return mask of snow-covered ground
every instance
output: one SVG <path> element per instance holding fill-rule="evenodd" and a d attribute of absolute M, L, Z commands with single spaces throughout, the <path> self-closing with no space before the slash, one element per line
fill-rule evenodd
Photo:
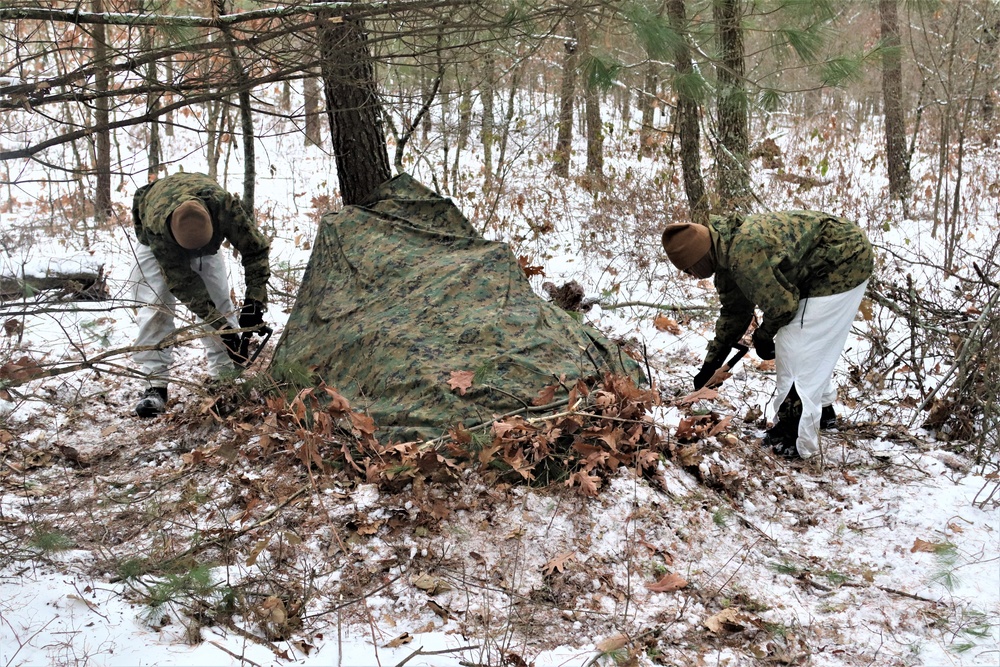
<path fill-rule="evenodd" d="M 906 384 L 852 381 L 852 371 L 866 363 L 868 322 L 860 317 L 838 372 L 841 416 L 854 425 L 825 435 L 823 460 L 789 465 L 757 447 L 753 412 L 769 408 L 774 373 L 750 355 L 712 401 L 695 408 L 735 417 L 728 431 L 703 441 L 693 467 L 664 459 L 658 486 L 621 469 L 595 499 L 562 488 L 490 487 L 471 472 L 460 484 L 392 490 L 344 477 L 315 479 L 290 457 L 253 452 L 261 410 L 242 421 L 217 420 L 207 411 L 199 346 L 183 346 L 169 416 L 142 422 L 130 414 L 140 383 L 128 375 L 128 357 L 112 357 L 93 367 L 32 382 L 0 402 L 0 666 L 71 665 L 343 665 L 639 665 L 1000 666 L 1000 541 L 996 465 L 981 467 L 919 426 Z M 712 331 L 712 311 L 669 312 L 677 327 L 657 329 L 653 304 L 712 305 L 712 285 L 681 280 L 659 253 L 659 231 L 681 196 L 666 158 L 635 160 L 626 136 L 608 147 L 609 192 L 548 175 L 543 130 L 529 120 L 511 141 L 524 143 L 498 203 L 485 193 L 472 153 L 458 174 L 455 201 L 486 236 L 507 241 L 547 273 L 532 282 L 576 280 L 603 301 L 586 318 L 612 337 L 628 338 L 644 349 L 665 402 L 653 415 L 666 435 L 692 410 L 670 400 L 686 393 Z M 0 339 L 0 363 L 29 356 L 42 365 L 70 364 L 128 346 L 132 335 L 130 198 L 137 182 L 124 182 L 116 194 L 120 208 L 113 226 L 70 225 L 49 205 L 62 186 L 25 183 L 0 215 L 4 276 L 103 266 L 110 296 L 107 301 L 47 304 L 3 302 L 0 315 L 25 327 Z M 941 247 L 920 215 L 904 220 L 888 206 L 877 160 L 878 127 L 863 127 L 836 142 L 790 128 L 779 139 L 788 157 L 829 155 L 830 186 L 801 191 L 762 172 L 754 175 L 769 208 L 819 208 L 857 219 L 882 253 L 881 276 L 893 283 L 909 272 L 919 289 L 945 294 L 958 283 L 937 270 Z M 270 321 L 281 332 L 322 211 L 336 201 L 334 160 L 290 133 L 262 139 L 257 219 L 273 240 Z M 966 242 L 987 247 L 997 232 L 995 201 L 985 195 L 966 204 L 981 211 Z M 162 578 L 127 576 L 130 561 L 175 553 Z M 996 182 L 996 157 L 985 147 L 977 156 L 982 182 Z M 182 164 L 186 171 L 204 170 L 196 151 Z M 235 156 L 225 185 L 240 189 Z M 178 137 L 175 154 L 189 153 L 191 137 Z M 233 292 L 242 294 L 241 273 L 233 265 Z M 417 162 L 414 175 L 430 183 L 425 162 Z M 948 371 L 929 362 L 929 382 Z M 225 563 L 198 556 L 228 553 Z M 141 163 L 143 141 L 130 146 Z"/>

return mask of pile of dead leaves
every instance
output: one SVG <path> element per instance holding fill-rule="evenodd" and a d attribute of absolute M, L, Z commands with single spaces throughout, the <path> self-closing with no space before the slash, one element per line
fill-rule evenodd
<path fill-rule="evenodd" d="M 629 377 L 608 375 L 590 385 L 582 381 L 571 387 L 560 411 L 535 417 L 510 415 L 480 429 L 455 428 L 445 437 L 429 442 L 379 443 L 376 426 L 368 416 L 351 410 L 348 400 L 326 385 L 301 391 L 289 404 L 279 397 L 269 398 L 267 415 L 260 429 L 260 446 L 266 456 L 281 450 L 294 456 L 302 465 L 317 472 L 347 471 L 392 490 L 416 482 L 448 482 L 471 470 L 478 471 L 491 482 L 543 485 L 561 483 L 585 495 L 597 495 L 605 479 L 623 466 L 647 477 L 654 476 L 663 446 L 649 411 L 660 400 L 657 391 L 638 388 Z M 556 384 L 542 391 L 539 404 L 548 404 L 562 386 Z"/>

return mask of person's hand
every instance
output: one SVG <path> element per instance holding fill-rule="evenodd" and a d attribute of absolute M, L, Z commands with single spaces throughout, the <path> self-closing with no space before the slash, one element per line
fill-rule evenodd
<path fill-rule="evenodd" d="M 240 313 L 239 320 L 239 324 L 240 328 L 252 328 L 257 327 L 263 324 L 263 318 L 264 306 L 260 301 L 251 299 L 245 301 Z"/>
<path fill-rule="evenodd" d="M 756 328 L 752 335 L 752 340 L 755 351 L 758 357 L 763 360 L 771 360 L 775 359 L 776 353 L 774 340 L 764 332 L 761 328 Z"/>
<path fill-rule="evenodd" d="M 232 331 L 231 327 L 227 326 L 220 330 L 219 334 L 227 350 L 228 355 L 234 364 L 241 366 L 246 363 L 247 359 L 245 355 L 241 352 L 241 336 Z"/>
<path fill-rule="evenodd" d="M 706 359 L 700 370 L 695 376 L 693 382 L 695 391 L 700 389 L 708 384 L 713 375 L 721 368 L 724 362 L 722 358 L 710 360 Z"/>

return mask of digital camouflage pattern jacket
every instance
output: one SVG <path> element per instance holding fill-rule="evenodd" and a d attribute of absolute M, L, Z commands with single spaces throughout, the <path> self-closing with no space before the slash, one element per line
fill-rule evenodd
<path fill-rule="evenodd" d="M 872 248 L 863 230 L 852 221 L 817 211 L 792 210 L 751 215 L 732 214 L 725 217 L 713 217 L 709 225 L 716 262 L 715 285 L 721 302 L 721 312 L 716 324 L 714 340 L 709 344 L 706 360 L 716 360 L 726 355 L 745 333 L 752 321 L 755 306 L 762 310 L 764 318 L 761 328 L 772 338 L 780 328 L 793 321 L 800 299 L 844 293 L 860 285 L 872 275 L 874 257 Z"/>
<path fill-rule="evenodd" d="M 245 274 L 246 299 L 267 303 L 267 282 L 269 278 L 269 241 L 258 229 L 238 198 L 227 192 L 206 175 L 197 173 L 176 173 L 139 188 L 135 195 L 132 208 L 133 220 L 138 241 L 150 248 L 162 269 L 169 290 L 197 316 L 217 329 L 226 323 L 215 307 L 203 282 L 190 267 L 193 258 L 217 253 L 223 241 L 228 240 L 239 253 Z M 175 242 L 169 228 L 169 216 L 177 206 L 188 200 L 199 200 L 207 207 L 213 222 L 213 237 L 206 246 L 195 251 L 186 250 Z"/>

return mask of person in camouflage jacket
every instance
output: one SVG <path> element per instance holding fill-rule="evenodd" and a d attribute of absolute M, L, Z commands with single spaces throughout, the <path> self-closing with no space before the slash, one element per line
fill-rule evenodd
<path fill-rule="evenodd" d="M 757 307 L 763 312 L 763 321 L 753 330 L 752 341 L 759 358 L 776 360 L 777 389 L 774 404 L 778 421 L 765 434 L 765 443 L 787 458 L 807 458 L 818 452 L 818 429 L 837 424 L 832 404 L 836 397 L 831 378 L 874 267 L 873 249 L 863 230 L 854 222 L 822 212 L 793 210 L 752 215 L 733 214 L 725 217 L 712 217 L 708 225 L 684 223 L 667 225 L 661 240 L 671 262 L 684 273 L 703 279 L 713 276 L 722 308 L 703 365 L 693 381 L 696 389 L 717 383 L 728 352 L 742 338 L 753 321 Z"/>
<path fill-rule="evenodd" d="M 267 301 L 267 282 L 269 278 L 269 241 L 258 229 L 238 198 L 228 193 L 207 175 L 195 173 L 176 173 L 142 187 L 135 193 L 132 208 L 133 221 L 138 242 L 132 282 L 137 303 L 143 304 L 137 316 L 138 329 L 136 346 L 155 346 L 175 332 L 174 320 L 178 300 L 200 320 L 199 329 L 206 333 L 202 340 L 206 348 L 210 376 L 215 377 L 234 371 L 233 361 L 239 362 L 240 335 L 228 330 L 261 326 Z M 165 411 L 172 348 L 141 350 L 134 355 L 149 386 L 134 410 L 141 417 L 155 416 Z M 224 241 L 228 241 L 240 256 L 245 275 L 246 293 L 243 307 L 238 316 L 232 302 L 225 264 L 219 250 Z"/>

